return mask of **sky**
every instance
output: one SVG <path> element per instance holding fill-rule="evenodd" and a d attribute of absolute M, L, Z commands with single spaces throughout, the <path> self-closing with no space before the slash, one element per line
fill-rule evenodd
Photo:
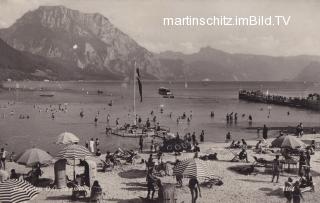
<path fill-rule="evenodd" d="M 89 13 L 101 13 L 111 21 L 114 25 L 134 39 L 141 45 L 153 52 L 157 53 L 169 50 L 172 51 L 179 51 L 185 53 L 193 53 L 199 51 L 200 48 L 209 46 L 218 49 L 232 53 L 243 53 L 260 54 L 278 56 L 301 55 L 320 55 L 320 12 L 320 1 L 316 0 L 0 0 L 0 28 L 8 27 L 11 25 L 27 11 L 36 9 L 41 5 L 63 5 L 69 8 L 78 10 Z M 211 26 L 193 27 L 163 26 L 163 18 L 168 17 L 184 17 L 188 16 L 197 17 L 230 16 L 239 16 L 246 17 L 251 15 L 256 16 L 270 16 L 279 15 L 288 17 L 291 16 L 289 26 Z"/>

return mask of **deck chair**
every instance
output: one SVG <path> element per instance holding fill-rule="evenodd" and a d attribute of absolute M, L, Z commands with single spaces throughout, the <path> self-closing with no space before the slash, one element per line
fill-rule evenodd
<path fill-rule="evenodd" d="M 255 166 L 270 167 L 268 168 L 272 167 L 273 161 L 269 161 L 262 158 L 258 158 L 255 156 L 253 156 L 253 157 L 255 161 L 255 163 L 254 161 Z"/>

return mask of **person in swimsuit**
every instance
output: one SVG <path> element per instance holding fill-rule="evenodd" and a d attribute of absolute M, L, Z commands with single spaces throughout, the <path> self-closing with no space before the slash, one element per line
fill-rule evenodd
<path fill-rule="evenodd" d="M 192 202 L 190 203 L 196 203 L 196 201 L 198 197 L 198 192 L 200 197 L 201 197 L 201 192 L 199 183 L 197 179 L 197 178 L 194 177 L 190 179 L 189 182 L 189 186 L 191 194 L 192 200 Z"/>

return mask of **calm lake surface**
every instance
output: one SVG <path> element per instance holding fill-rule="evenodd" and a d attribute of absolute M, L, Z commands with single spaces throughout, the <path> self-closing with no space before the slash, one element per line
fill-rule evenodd
<path fill-rule="evenodd" d="M 0 140 L 1 146 L 5 146 L 7 150 L 18 153 L 28 148 L 35 146 L 55 154 L 62 147 L 54 144 L 59 134 L 66 131 L 76 134 L 80 139 L 80 144 L 84 145 L 85 141 L 91 138 L 100 138 L 100 148 L 103 152 L 121 147 L 128 148 L 137 148 L 139 140 L 132 138 L 123 138 L 115 136 L 106 136 L 105 131 L 107 114 L 111 115 L 110 125 L 115 126 L 115 119 L 120 117 L 120 124 L 126 123 L 133 123 L 133 85 L 120 82 L 27 82 L 8 82 L 3 85 L 7 87 L 12 87 L 11 91 L 1 91 L 0 96 Z M 230 131 L 233 139 L 254 139 L 258 137 L 256 131 L 245 130 L 248 125 L 248 115 L 251 114 L 253 118 L 253 126 L 288 126 L 296 126 L 299 122 L 303 122 L 304 126 L 315 126 L 320 124 L 320 112 L 273 105 L 253 103 L 238 100 L 238 89 L 259 89 L 274 94 L 303 97 L 311 93 L 320 93 L 320 86 L 316 83 L 269 82 L 189 82 L 187 89 L 184 82 L 169 83 L 165 82 L 143 82 L 143 102 L 140 103 L 137 90 L 136 107 L 136 113 L 141 116 L 144 123 L 147 118 L 153 119 L 150 113 L 153 109 L 161 125 L 168 127 L 173 133 L 177 132 L 181 135 L 195 131 L 198 137 L 201 130 L 205 130 L 205 140 L 220 142 L 224 141 L 226 132 Z M 170 88 L 175 96 L 175 99 L 166 99 L 158 95 L 158 89 L 161 85 Z M 226 113 L 238 112 L 238 124 L 226 125 Z M 51 119 L 51 112 L 46 112 L 46 108 L 58 108 L 58 104 L 66 105 L 67 112 L 55 112 L 55 119 Z M 176 119 L 184 112 L 189 116 L 192 112 L 192 120 L 189 126 L 184 120 L 177 126 Z M 29 115 L 30 119 L 19 119 L 20 114 Z M 40 94 L 54 94 L 54 97 L 41 97 Z M 94 118 L 98 113 L 98 125 L 94 126 Z M 85 113 L 84 118 L 80 118 L 79 114 L 82 109 Z M 215 118 L 210 118 L 210 111 L 215 111 Z M 103 90 L 103 95 L 97 95 L 97 90 Z M 164 113 L 160 114 L 160 106 L 164 106 Z M 269 108 L 272 113 L 268 119 Z M 112 100 L 113 106 L 107 105 Z M 278 132 L 271 132 L 273 137 Z M 172 111 L 172 118 L 168 117 Z M 286 115 L 289 110 L 290 116 Z"/>

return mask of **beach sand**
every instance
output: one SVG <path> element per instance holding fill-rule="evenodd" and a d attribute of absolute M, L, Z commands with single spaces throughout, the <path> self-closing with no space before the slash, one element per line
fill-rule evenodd
<path fill-rule="evenodd" d="M 229 144 L 225 143 L 217 143 L 207 142 L 200 144 L 201 151 L 204 152 L 211 148 L 218 153 L 218 161 L 208 161 L 214 174 L 223 178 L 223 185 L 219 186 L 215 185 L 211 188 L 202 187 L 202 196 L 197 202 L 237 202 L 241 203 L 256 202 L 287 202 L 283 195 L 282 188 L 285 182 L 289 176 L 298 179 L 296 170 L 291 170 L 296 172 L 294 173 L 281 172 L 280 176 L 279 183 L 271 183 L 272 176 L 270 171 L 267 171 L 263 168 L 256 168 L 254 172 L 250 175 L 242 175 L 229 168 L 238 166 L 242 167 L 251 165 L 254 161 L 253 156 L 261 157 L 270 160 L 274 160 L 274 155 L 270 154 L 257 154 L 251 150 L 247 150 L 250 163 L 238 162 L 229 162 L 234 156 L 232 152 L 225 148 Z M 132 165 L 125 165 L 122 169 L 116 168 L 111 172 L 97 172 L 97 179 L 101 185 L 105 194 L 105 202 L 133 203 L 138 202 L 145 202 L 141 197 L 146 197 L 147 193 L 146 189 L 145 164 L 136 164 Z M 319 153 L 311 156 L 311 161 L 313 180 L 316 185 L 315 192 L 307 192 L 303 193 L 306 202 L 317 202 L 320 197 L 320 193 L 317 186 L 320 185 L 320 161 Z M 57 190 L 46 191 L 45 189 L 30 202 L 70 202 L 71 191 Z M 187 186 L 188 179 L 184 178 L 182 188 L 177 188 L 176 190 L 179 203 L 183 202 L 187 203 L 191 201 L 191 196 Z M 9 172 L 11 168 L 15 168 L 18 173 L 25 173 L 30 169 L 18 164 L 9 162 L 6 167 Z M 43 178 L 49 178 L 54 179 L 54 173 L 53 166 L 41 168 L 44 172 Z M 175 183 L 175 177 L 171 176 L 159 177 L 163 183 Z M 164 154 L 163 161 L 174 161 L 176 157 L 172 154 Z M 181 160 L 193 157 L 194 153 L 183 153 L 177 158 Z M 67 174 L 72 178 L 72 166 L 67 166 Z M 141 154 L 141 158 L 147 159 L 150 154 Z M 248 145 L 255 145 L 257 141 L 248 141 Z M 77 166 L 77 170 L 82 169 Z"/>

